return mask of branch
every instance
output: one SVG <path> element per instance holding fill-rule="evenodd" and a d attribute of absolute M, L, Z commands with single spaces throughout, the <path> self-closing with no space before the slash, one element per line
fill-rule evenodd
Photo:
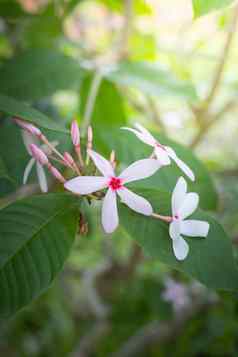
<path fill-rule="evenodd" d="M 87 334 L 80 339 L 80 341 L 79 345 L 72 354 L 72 357 L 90 357 L 96 350 L 97 345 L 100 340 L 107 334 L 110 328 L 110 326 L 108 322 L 102 320 L 102 321 L 97 322 Z"/>
<path fill-rule="evenodd" d="M 129 40 L 133 22 L 133 0 L 124 0 L 124 23 L 121 35 L 121 39 L 120 39 L 118 47 L 118 51 L 119 59 L 122 59 L 128 56 L 129 48 Z"/>
<path fill-rule="evenodd" d="M 129 357 L 141 355 L 142 352 L 146 350 L 147 347 L 155 344 L 158 345 L 172 339 L 183 332 L 183 329 L 187 321 L 188 321 L 192 318 L 199 313 L 205 312 L 218 301 L 212 297 L 204 302 L 203 298 L 202 301 L 193 301 L 186 310 L 183 310 L 183 313 L 179 314 L 171 321 L 164 322 L 160 322 L 154 321 L 143 327 L 133 336 L 124 344 L 118 352 L 112 354 L 111 357 Z"/>
<path fill-rule="evenodd" d="M 226 39 L 222 53 L 218 64 L 215 72 L 211 87 L 206 99 L 200 107 L 196 108 L 191 108 L 194 114 L 197 122 L 200 126 L 199 131 L 191 143 L 190 147 L 194 148 L 200 142 L 204 135 L 210 127 L 214 124 L 216 119 L 221 117 L 227 110 L 225 107 L 225 111 L 214 116 L 212 121 L 208 123 L 205 122 L 204 119 L 207 115 L 210 117 L 209 110 L 212 103 L 216 95 L 220 85 L 224 71 L 225 66 L 231 50 L 232 41 L 236 32 L 236 28 L 238 19 L 238 8 L 237 4 L 234 8 L 234 14 L 230 25 L 228 30 Z"/>
<path fill-rule="evenodd" d="M 236 28 L 238 19 L 238 6 L 234 6 L 234 14 L 230 25 L 228 30 L 226 39 L 223 51 L 221 57 L 220 61 L 218 64 L 214 77 L 210 91 L 208 94 L 203 111 L 206 111 L 209 107 L 213 100 L 219 87 L 222 77 L 226 63 L 230 53 L 232 41 L 236 32 Z"/>
<path fill-rule="evenodd" d="M 212 116 L 208 114 L 209 119 L 208 121 L 200 123 L 200 128 L 198 132 L 193 139 L 189 146 L 190 148 L 194 148 L 199 144 L 202 139 L 215 124 L 223 118 L 225 114 L 234 109 L 237 105 L 237 100 L 233 98 L 224 105 L 217 113 Z"/>
<path fill-rule="evenodd" d="M 93 109 L 95 102 L 101 83 L 103 79 L 104 71 L 105 66 L 115 64 L 122 59 L 128 56 L 129 39 L 132 26 L 133 10 L 133 0 L 124 0 L 124 20 L 123 29 L 121 33 L 120 39 L 116 45 L 112 49 L 109 53 L 95 61 L 95 65 L 96 69 L 95 73 L 88 96 L 82 123 L 82 136 L 85 136 L 87 129 L 91 122 Z"/>

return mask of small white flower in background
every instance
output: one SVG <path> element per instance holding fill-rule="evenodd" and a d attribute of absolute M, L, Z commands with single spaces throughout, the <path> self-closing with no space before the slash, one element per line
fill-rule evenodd
<path fill-rule="evenodd" d="M 189 290 L 187 286 L 170 278 L 168 278 L 165 282 L 165 289 L 162 294 L 162 298 L 167 302 L 171 303 L 176 314 L 180 312 L 190 304 L 191 300 L 191 298 L 189 294 Z"/>
<path fill-rule="evenodd" d="M 192 193 L 194 192 L 187 193 L 187 184 L 183 177 L 180 177 L 177 182 L 172 194 L 172 220 L 169 227 L 169 233 L 172 240 L 174 254 L 178 260 L 184 260 L 187 256 L 189 251 L 189 247 L 187 243 L 181 235 L 193 237 L 205 237 L 208 235 L 209 227 L 209 223 L 204 221 L 196 220 L 184 220 L 189 216 L 197 209 L 199 201 L 199 197 L 197 193 Z"/>
<path fill-rule="evenodd" d="M 136 135 L 141 141 L 148 145 L 153 147 L 154 149 L 154 153 L 156 157 L 160 164 L 164 166 L 170 164 L 172 159 L 183 172 L 193 181 L 195 180 L 195 176 L 192 170 L 179 158 L 178 157 L 175 152 L 171 147 L 165 146 L 159 143 L 157 139 L 152 136 L 148 130 L 138 123 L 135 124 L 135 129 L 124 127 L 122 129 L 130 131 Z"/>
<path fill-rule="evenodd" d="M 102 176 L 82 176 L 74 178 L 66 182 L 64 186 L 68 190 L 76 194 L 85 195 L 107 188 L 108 188 L 106 195 L 103 199 L 102 210 L 102 224 L 106 233 L 112 233 L 117 227 L 119 223 L 117 204 L 117 194 L 126 205 L 133 210 L 144 215 L 150 216 L 152 214 L 153 210 L 150 204 L 147 200 L 127 189 L 124 184 L 146 178 L 154 174 L 160 166 L 156 159 L 147 159 L 136 161 L 121 173 L 120 176 L 116 176 L 111 163 L 100 155 L 92 150 L 88 150 L 88 153 L 99 171 L 104 175 Z"/>
<path fill-rule="evenodd" d="M 29 161 L 25 169 L 23 179 L 23 184 L 26 184 L 28 180 L 30 174 L 33 168 L 34 164 L 36 164 L 36 168 L 38 180 L 41 190 L 44 193 L 48 191 L 48 186 L 45 172 L 43 167 L 33 156 Z M 52 153 L 50 149 L 45 144 L 41 145 L 40 146 L 40 141 L 33 135 L 27 131 L 26 130 L 22 130 L 22 136 L 24 144 L 30 156 L 32 156 L 31 150 L 30 149 L 30 145 L 33 144 L 37 145 L 47 156 L 51 154 Z M 58 144 L 58 142 L 53 142 L 51 143 L 55 148 Z"/>

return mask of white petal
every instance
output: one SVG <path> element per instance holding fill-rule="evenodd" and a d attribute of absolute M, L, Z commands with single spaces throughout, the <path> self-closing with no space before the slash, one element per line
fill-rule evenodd
<path fill-rule="evenodd" d="M 171 238 L 172 239 L 174 240 L 179 238 L 180 234 L 180 221 L 176 220 L 176 221 L 171 222 L 169 226 L 169 234 Z"/>
<path fill-rule="evenodd" d="M 31 134 L 27 131 L 25 130 L 21 130 L 23 142 L 29 154 L 32 156 L 31 152 L 29 148 L 30 145 L 32 144 L 39 145 L 39 141 L 35 136 Z"/>
<path fill-rule="evenodd" d="M 119 177 L 120 178 L 126 183 L 146 178 L 154 174 L 160 167 L 160 166 L 157 160 L 153 159 L 144 159 L 135 162 L 128 167 L 128 168 L 123 171 Z"/>
<path fill-rule="evenodd" d="M 150 145 L 155 145 L 156 141 L 156 140 L 147 129 L 140 124 L 139 123 L 135 123 L 134 125 L 136 129 L 140 131 L 144 136 L 149 143 L 150 141 Z"/>
<path fill-rule="evenodd" d="M 184 200 L 182 204 L 179 208 L 178 210 L 178 214 L 180 219 L 184 219 L 189 216 L 197 209 L 199 201 L 199 197 L 197 193 L 193 193 L 193 192 L 191 193 L 187 193 Z"/>
<path fill-rule="evenodd" d="M 196 237 L 205 237 L 208 235 L 209 227 L 209 223 L 204 221 L 196 220 L 187 220 L 181 222 L 181 234 L 184 234 L 185 236 Z"/>
<path fill-rule="evenodd" d="M 182 204 L 185 198 L 187 190 L 187 184 L 184 178 L 182 177 L 180 177 L 177 181 L 177 182 L 172 194 L 172 213 L 174 217 L 178 212 L 179 208 Z"/>
<path fill-rule="evenodd" d="M 111 190 L 109 188 L 103 200 L 102 211 L 102 224 L 104 229 L 106 233 L 112 233 L 117 227 L 119 223 L 118 213 L 116 197 L 116 192 Z"/>
<path fill-rule="evenodd" d="M 142 133 L 141 132 L 131 128 L 126 127 L 122 127 L 121 129 L 130 131 L 130 132 L 134 133 L 137 137 L 137 138 L 143 142 L 148 145 L 153 146 L 155 145 L 155 139 L 153 139 L 153 141 Z"/>
<path fill-rule="evenodd" d="M 188 166 L 187 164 L 177 157 L 177 156 L 175 152 L 172 148 L 168 147 L 166 147 L 166 149 L 169 155 L 175 162 L 180 169 L 193 181 L 195 180 L 195 176 L 193 172 Z"/>
<path fill-rule="evenodd" d="M 117 192 L 121 199 L 123 203 L 125 203 L 128 207 L 137 212 L 144 215 L 150 216 L 153 212 L 152 206 L 151 205 L 147 200 L 140 196 L 136 194 L 124 187 L 123 188 L 118 190 Z"/>
<path fill-rule="evenodd" d="M 170 164 L 171 163 L 168 153 L 164 149 L 157 146 L 156 148 L 155 146 L 155 154 L 157 158 L 157 159 L 161 165 L 165 166 Z"/>
<path fill-rule="evenodd" d="M 43 166 L 39 163 L 38 162 L 36 163 L 37 173 L 38 179 L 40 187 L 42 192 L 45 193 L 48 191 L 48 186 L 46 177 L 45 172 Z"/>
<path fill-rule="evenodd" d="M 30 173 L 34 164 L 36 160 L 33 158 L 31 158 L 28 163 L 24 171 L 23 180 L 23 184 L 26 184 L 27 181 Z"/>
<path fill-rule="evenodd" d="M 111 163 L 99 154 L 92 150 L 88 150 L 88 152 L 94 163 L 100 172 L 106 177 L 115 176 L 115 174 L 112 166 Z"/>
<path fill-rule="evenodd" d="M 84 195 L 92 193 L 102 189 L 106 187 L 108 179 L 104 177 L 92 176 L 82 176 L 71 179 L 64 184 L 64 187 L 68 190 L 76 194 L 79 194 Z"/>
<path fill-rule="evenodd" d="M 178 260 L 184 260 L 187 256 L 189 251 L 189 247 L 186 241 L 180 236 L 180 237 L 172 241 L 173 249 L 175 256 Z"/>

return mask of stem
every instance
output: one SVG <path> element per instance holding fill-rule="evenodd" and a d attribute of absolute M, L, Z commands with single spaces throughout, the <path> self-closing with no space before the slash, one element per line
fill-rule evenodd
<path fill-rule="evenodd" d="M 218 117 L 220 118 L 228 109 L 229 111 L 230 105 L 222 111 L 213 116 L 213 119 L 206 123 L 203 119 L 208 115 L 209 117 L 209 110 L 212 103 L 216 95 L 220 85 L 224 71 L 225 66 L 231 50 L 232 41 L 235 35 L 238 18 L 238 8 L 237 4 L 234 8 L 234 14 L 230 26 L 228 30 L 226 39 L 219 63 L 218 62 L 217 68 L 215 72 L 211 87 L 206 99 L 203 104 L 200 108 L 192 108 L 195 115 L 196 120 L 200 127 L 197 134 L 190 145 L 191 148 L 193 148 L 198 145 L 198 144 L 206 133 L 208 129 L 212 126 Z"/>
<path fill-rule="evenodd" d="M 132 29 L 133 17 L 133 0 L 124 0 L 124 24 L 122 30 L 121 37 L 119 43 L 118 55 L 118 59 L 120 59 L 124 58 L 128 56 L 129 48 L 129 42 L 130 34 Z"/>
<path fill-rule="evenodd" d="M 103 79 L 103 69 L 106 65 L 116 63 L 123 58 L 127 57 L 128 53 L 129 40 L 131 29 L 133 13 L 133 0 L 124 0 L 124 25 L 122 30 L 120 39 L 117 46 L 113 47 L 111 53 L 105 56 L 102 61 L 98 60 L 97 68 L 94 75 L 91 86 L 88 96 L 86 104 L 85 111 L 81 128 L 82 128 L 82 136 L 85 137 L 87 129 L 91 122 L 93 109 L 100 86 Z"/>
<path fill-rule="evenodd" d="M 205 102 L 205 110 L 207 110 L 214 98 L 216 94 L 220 84 L 224 70 L 228 57 L 230 53 L 232 41 L 236 32 L 236 28 L 238 17 L 238 6 L 234 6 L 234 15 L 229 28 L 228 31 L 227 36 L 224 47 L 221 57 L 220 61 L 218 64 L 210 91 Z"/>
<path fill-rule="evenodd" d="M 39 137 L 40 140 L 50 148 L 52 152 L 54 152 L 59 158 L 60 156 L 60 159 L 64 161 L 64 158 L 62 154 L 53 146 L 43 134 L 42 133 Z"/>
<path fill-rule="evenodd" d="M 83 138 L 86 135 L 87 129 L 91 122 L 91 119 L 94 106 L 99 89 L 103 78 L 103 74 L 101 70 L 102 69 L 97 69 L 93 78 L 86 103 L 85 112 L 81 128 L 82 130 L 82 134 Z"/>
<path fill-rule="evenodd" d="M 151 216 L 157 219 L 159 219 L 167 223 L 173 222 L 172 221 L 172 217 L 170 216 L 166 216 L 155 213 L 151 213 L 153 214 Z"/>

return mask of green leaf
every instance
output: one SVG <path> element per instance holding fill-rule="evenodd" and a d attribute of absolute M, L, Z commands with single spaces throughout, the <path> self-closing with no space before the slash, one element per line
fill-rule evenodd
<path fill-rule="evenodd" d="M 126 124 L 126 117 L 123 102 L 123 98 L 114 84 L 107 80 L 103 80 L 100 85 L 95 102 L 92 115 L 92 122 L 104 124 L 108 126 L 118 126 Z M 82 118 L 85 112 L 85 107 L 88 99 L 88 95 L 91 87 L 92 80 L 92 76 L 87 76 L 84 80 L 81 86 L 80 97 L 81 103 L 80 112 Z"/>
<path fill-rule="evenodd" d="M 212 11 L 221 9 L 232 4 L 235 1 L 233 0 L 192 0 L 194 16 L 196 18 L 200 16 L 204 15 Z"/>
<path fill-rule="evenodd" d="M 57 123 L 50 119 L 45 115 L 37 110 L 22 102 L 16 100 L 10 97 L 0 94 L 0 112 L 7 114 L 13 117 L 18 117 L 27 121 L 34 124 L 39 127 L 59 132 L 67 133 L 66 129 Z"/>
<path fill-rule="evenodd" d="M 22 32 L 22 37 L 24 41 L 24 45 L 29 48 L 34 48 L 32 47 L 40 48 L 38 47 L 45 48 L 50 48 L 57 47 L 57 43 L 63 35 L 63 22 L 61 18 L 57 12 L 57 8 L 52 1 L 44 8 L 43 6 L 43 13 L 42 11 L 35 16 L 31 18 L 31 21 L 26 22 Z"/>
<path fill-rule="evenodd" d="M 121 85 L 126 86 L 130 86 L 140 90 L 144 93 L 150 95 L 166 95 L 180 97 L 190 100 L 197 100 L 197 95 L 194 86 L 190 82 L 176 78 L 172 73 L 163 67 L 157 64 L 153 64 L 148 62 L 139 62 L 126 62 L 119 64 L 109 72 L 108 71 L 107 77 L 112 81 Z"/>
<path fill-rule="evenodd" d="M 0 315 L 5 316 L 11 315 L 30 302 L 48 288 L 55 277 L 61 269 L 69 253 L 75 237 L 77 225 L 77 209 L 75 205 L 75 198 L 66 194 L 51 194 L 49 195 L 36 196 L 18 201 L 6 207 L 0 211 Z"/>
<path fill-rule="evenodd" d="M 1 0 L 0 5 L 0 16 L 9 20 L 14 20 L 24 16 L 30 17 L 31 15 L 28 13 L 24 12 L 24 11 L 20 4 L 15 0 Z"/>
<path fill-rule="evenodd" d="M 5 165 L 2 158 L 0 156 L 0 178 L 8 178 L 9 176 Z"/>
<path fill-rule="evenodd" d="M 171 239 L 168 232 L 168 224 L 156 219 L 150 218 L 137 214 L 122 204 L 120 207 L 120 224 L 125 230 L 129 237 L 137 241 L 148 256 L 184 273 L 191 276 L 212 289 L 229 290 L 234 290 L 238 289 L 238 272 L 233 255 L 231 242 L 221 226 L 212 217 L 200 211 L 190 217 L 203 220 L 210 222 L 210 228 L 208 236 L 204 238 L 195 237 L 185 238 L 189 245 L 190 250 L 187 258 L 181 262 L 177 261 L 173 253 Z M 155 212 L 166 215 L 171 215 L 170 204 L 170 194 L 157 190 L 137 190 L 136 192 L 146 198 L 151 202 Z"/>
<path fill-rule="evenodd" d="M 0 67 L 0 93 L 9 96 L 22 100 L 26 100 L 32 102 L 54 94 L 56 91 L 72 89 L 78 90 L 83 75 L 83 71 L 75 60 L 56 51 L 43 49 L 32 49 L 7 62 Z"/>
<path fill-rule="evenodd" d="M 109 157 L 110 152 L 113 148 L 116 152 L 117 160 L 122 163 L 128 165 L 137 160 L 144 158 L 149 157 L 152 152 L 152 148 L 144 144 L 140 141 L 131 133 L 120 130 L 110 130 L 109 133 L 100 126 L 99 128 L 95 130 L 95 140 L 98 150 L 102 152 L 105 156 Z M 197 192 L 200 196 L 200 202 L 201 208 L 211 210 L 216 209 L 218 201 L 216 190 L 208 171 L 201 161 L 198 160 L 191 150 L 169 139 L 163 135 L 154 132 L 152 133 L 162 144 L 170 146 L 174 149 L 179 157 L 186 162 L 194 172 L 196 177 L 195 183 L 186 178 L 190 190 Z M 154 175 L 152 177 L 137 183 L 137 187 L 160 188 L 170 192 L 172 191 L 179 176 L 183 175 L 182 171 L 173 163 L 170 165 L 162 168 Z"/>

